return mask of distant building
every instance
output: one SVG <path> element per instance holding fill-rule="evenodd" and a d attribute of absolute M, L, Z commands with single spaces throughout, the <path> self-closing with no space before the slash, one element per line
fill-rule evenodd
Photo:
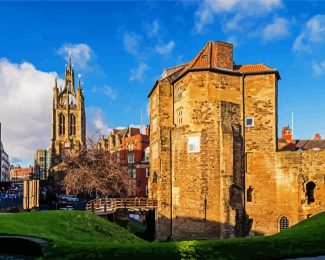
<path fill-rule="evenodd" d="M 50 165 L 51 155 L 49 151 L 47 150 L 41 149 L 37 149 L 34 158 L 34 162 L 35 176 L 41 180 L 46 180 L 48 176 Z"/>
<path fill-rule="evenodd" d="M 99 147 L 103 149 L 112 153 L 119 164 L 127 169 L 133 179 L 134 187 L 131 195 L 138 197 L 146 197 L 148 194 L 148 179 L 150 174 L 149 171 L 149 127 L 146 127 L 145 132 L 141 132 L 138 128 L 129 127 L 124 129 L 115 129 L 109 134 L 108 138 L 101 138 L 99 143 Z"/>
<path fill-rule="evenodd" d="M 34 178 L 34 167 L 30 166 L 25 168 L 22 168 L 19 164 L 10 168 L 10 180 L 15 183 L 21 183 L 25 180 L 29 180 Z"/>
<path fill-rule="evenodd" d="M 0 143 L 0 147 L 1 153 L 0 151 L 1 159 L 1 171 L 0 182 L 9 182 L 10 176 L 10 166 L 9 157 L 7 153 L 5 151 L 2 142 Z"/>
<path fill-rule="evenodd" d="M 325 150 L 325 140 L 321 140 L 321 135 L 318 133 L 316 133 L 313 139 L 302 139 L 293 140 L 292 135 L 292 130 L 287 126 L 282 128 L 282 136 L 283 137 L 278 140 L 278 150 L 281 151 L 296 151 L 301 150 L 299 151 L 310 150 Z"/>

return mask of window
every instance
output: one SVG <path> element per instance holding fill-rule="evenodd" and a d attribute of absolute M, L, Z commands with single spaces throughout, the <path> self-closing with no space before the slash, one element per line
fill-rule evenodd
<path fill-rule="evenodd" d="M 128 154 L 128 163 L 134 163 L 134 161 L 135 155 L 133 154 Z"/>
<path fill-rule="evenodd" d="M 245 121 L 245 126 L 248 127 L 254 127 L 254 118 L 252 117 L 247 117 Z"/>
<path fill-rule="evenodd" d="M 313 182 L 311 181 L 306 184 L 306 189 L 307 203 L 310 204 L 314 202 L 315 201 L 314 194 L 314 190 L 316 186 L 317 185 Z"/>
<path fill-rule="evenodd" d="M 279 225 L 280 223 L 280 231 L 287 229 L 289 226 L 289 221 L 287 217 L 283 216 L 284 217 L 281 217 L 280 221 Z"/>
<path fill-rule="evenodd" d="M 200 137 L 198 136 L 194 136 L 196 137 L 189 137 L 188 140 L 188 151 L 189 153 L 193 153 L 200 152 Z"/>
<path fill-rule="evenodd" d="M 182 109 L 179 109 L 178 112 L 178 118 L 177 121 L 178 119 L 178 124 L 181 125 L 182 123 Z"/>
<path fill-rule="evenodd" d="M 148 168 L 146 168 L 146 178 L 149 178 L 150 174 L 150 169 Z"/>
<path fill-rule="evenodd" d="M 76 133 L 76 118 L 74 114 L 70 114 L 70 118 L 69 133 L 71 135 L 75 135 Z"/>
<path fill-rule="evenodd" d="M 135 179 L 136 179 L 136 169 L 134 168 L 131 170 L 132 174 L 132 178 Z"/>
<path fill-rule="evenodd" d="M 148 195 L 148 185 L 146 185 L 146 195 Z"/>
<path fill-rule="evenodd" d="M 59 116 L 59 135 L 64 135 L 65 133 L 65 118 L 64 114 L 61 113 Z"/>
<path fill-rule="evenodd" d="M 247 189 L 247 202 L 252 202 L 252 194 L 253 190 L 252 186 L 248 186 L 250 187 Z"/>
<path fill-rule="evenodd" d="M 177 90 L 177 98 L 178 100 L 182 98 L 182 93 L 183 89 L 182 91 L 182 85 L 178 85 Z"/>
<path fill-rule="evenodd" d="M 150 153 L 149 155 L 150 151 L 150 147 L 148 147 L 145 149 L 144 156 L 144 161 L 148 162 L 149 160 Z"/>
<path fill-rule="evenodd" d="M 117 151 L 116 156 L 118 163 L 120 160 L 120 155 L 121 157 L 120 151 Z"/>

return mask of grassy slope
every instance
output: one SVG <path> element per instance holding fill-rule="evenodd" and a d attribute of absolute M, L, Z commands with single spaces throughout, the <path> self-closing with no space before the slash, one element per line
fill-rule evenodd
<path fill-rule="evenodd" d="M 242 239 L 233 239 L 214 241 L 190 241 L 167 243 L 147 243 L 115 225 L 86 212 L 71 211 L 52 211 L 48 212 L 22 213 L 0 216 L 0 227 L 2 233 L 28 235 L 46 238 L 55 242 L 47 249 L 46 256 L 52 258 L 60 258 L 64 257 L 77 259 L 94 258 L 107 258 L 120 257 L 129 258 L 134 257 L 144 259 L 178 259 L 182 258 L 189 259 L 215 259 L 219 258 L 230 259 L 275 258 L 325 254 L 325 212 L 302 222 L 274 236 Z"/>
<path fill-rule="evenodd" d="M 63 245 L 78 247 L 83 244 L 100 245 L 127 243 L 140 243 L 144 241 L 135 236 L 124 229 L 108 221 L 87 212 L 77 211 L 48 211 L 46 212 L 38 212 L 20 213 L 4 215 L 0 215 L 0 233 L 5 234 L 12 234 L 39 237 L 55 242 L 51 246 L 56 247 Z"/>

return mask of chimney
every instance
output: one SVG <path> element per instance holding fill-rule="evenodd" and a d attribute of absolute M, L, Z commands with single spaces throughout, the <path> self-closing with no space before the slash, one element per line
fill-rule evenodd
<path fill-rule="evenodd" d="M 321 140 L 321 135 L 318 133 L 316 133 L 314 137 L 314 140 Z"/>
<path fill-rule="evenodd" d="M 215 64 L 212 64 L 215 66 L 220 69 L 233 70 L 233 46 L 231 43 L 227 43 L 218 41 L 216 41 L 213 46 L 214 50 L 212 53 L 215 53 Z"/>
<path fill-rule="evenodd" d="M 290 126 L 285 126 L 287 127 L 283 127 L 282 130 L 282 139 L 284 139 L 288 142 L 286 143 L 290 143 L 292 140 L 292 130 L 288 127 Z"/>

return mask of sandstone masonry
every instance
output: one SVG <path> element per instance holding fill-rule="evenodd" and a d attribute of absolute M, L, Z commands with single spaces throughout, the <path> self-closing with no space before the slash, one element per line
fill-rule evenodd
<path fill-rule="evenodd" d="M 273 234 L 325 209 L 324 177 L 325 173 L 325 151 L 277 152 L 277 99 L 279 72 L 263 64 L 245 65 L 233 65 L 233 44 L 218 42 L 209 42 L 191 62 L 172 68 L 166 69 L 161 79 L 157 81 L 149 95 L 150 101 L 150 162 L 149 197 L 158 199 L 158 208 L 156 212 L 156 230 L 157 240 L 203 238 L 225 238 L 235 236 Z"/>

